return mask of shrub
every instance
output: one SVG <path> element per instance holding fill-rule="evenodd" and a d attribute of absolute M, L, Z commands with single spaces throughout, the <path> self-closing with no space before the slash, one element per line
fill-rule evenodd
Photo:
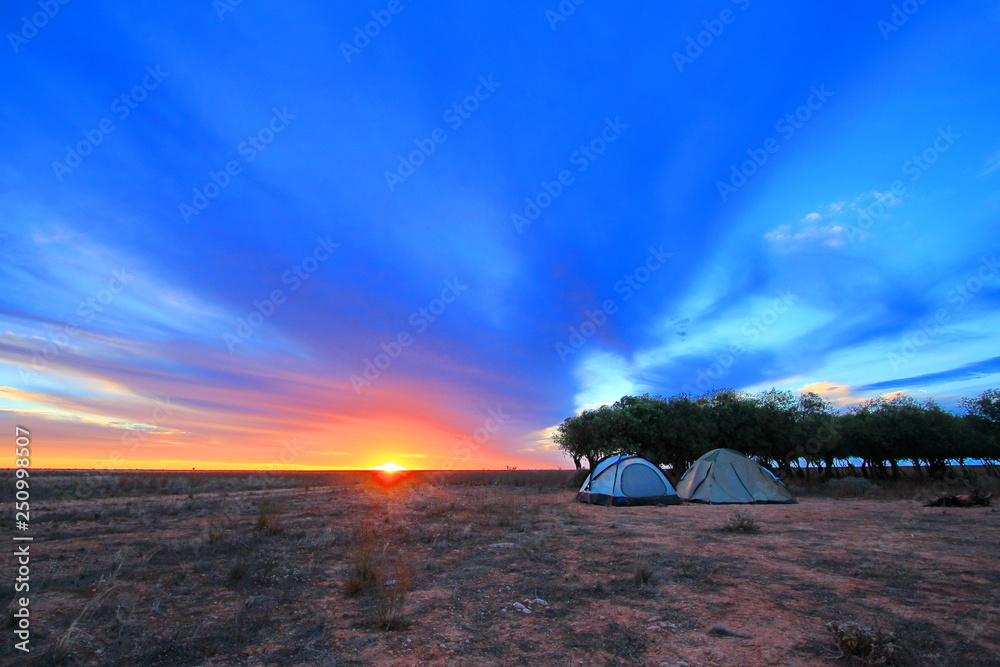
<path fill-rule="evenodd" d="M 349 596 L 368 595 L 373 591 L 380 581 L 385 581 L 383 564 L 384 550 L 380 538 L 374 531 L 374 526 L 368 525 L 360 528 L 354 533 L 352 559 L 349 576 L 346 586 L 346 592 Z"/>
<path fill-rule="evenodd" d="M 897 648 L 896 639 L 894 633 L 875 627 L 863 626 L 856 622 L 828 622 L 826 628 L 831 635 L 834 646 L 840 653 L 840 658 L 852 658 L 866 664 L 877 665 L 890 663 Z"/>
<path fill-rule="evenodd" d="M 387 630 L 391 630 L 400 627 L 403 607 L 412 584 L 412 574 L 409 565 L 400 557 L 391 566 L 382 569 L 383 577 L 376 581 L 373 591 L 374 603 L 374 620 L 377 627 Z"/>
<path fill-rule="evenodd" d="M 650 584 L 654 577 L 654 572 L 647 562 L 643 561 L 636 564 L 633 574 L 633 579 L 637 586 L 643 587 Z"/>
<path fill-rule="evenodd" d="M 206 525 L 207 537 L 207 541 L 213 544 L 225 541 L 230 534 L 237 526 L 237 522 L 232 516 L 224 512 L 221 516 L 210 518 Z"/>
<path fill-rule="evenodd" d="M 759 531 L 760 527 L 757 523 L 753 514 L 747 510 L 734 510 L 729 516 L 726 522 L 721 529 L 725 532 L 755 533 Z"/>
<path fill-rule="evenodd" d="M 244 558 L 237 558 L 231 563 L 227 578 L 228 583 L 235 586 L 241 585 L 249 581 L 251 574 L 249 570 L 248 561 Z"/>
<path fill-rule="evenodd" d="M 269 499 L 263 499 L 258 506 L 258 513 L 255 528 L 260 531 L 266 531 L 272 534 L 277 534 L 282 531 L 281 527 L 277 524 L 273 506 Z"/>

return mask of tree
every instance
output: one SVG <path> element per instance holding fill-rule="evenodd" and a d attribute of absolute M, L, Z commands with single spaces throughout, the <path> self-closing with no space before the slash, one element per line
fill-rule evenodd
<path fill-rule="evenodd" d="M 833 474 L 833 469 L 836 458 L 842 458 L 839 417 L 832 403 L 814 392 L 804 392 L 799 395 L 796 414 L 795 446 L 791 453 L 796 459 L 801 458 L 809 465 L 822 463 L 825 467 L 824 476 L 829 479 Z"/>
<path fill-rule="evenodd" d="M 572 457 L 578 467 L 580 459 L 586 459 L 589 469 L 593 469 L 599 459 L 613 452 L 619 439 L 613 412 L 608 406 L 603 406 L 597 410 L 587 410 L 576 416 L 568 418 L 556 428 L 553 438 L 558 447 Z"/>
<path fill-rule="evenodd" d="M 969 457 L 983 460 L 990 468 L 994 468 L 1000 458 L 1000 389 L 987 389 L 978 397 L 964 399 L 959 403 L 966 412 L 962 420 L 971 428 L 965 432 L 973 437 L 967 451 Z"/>

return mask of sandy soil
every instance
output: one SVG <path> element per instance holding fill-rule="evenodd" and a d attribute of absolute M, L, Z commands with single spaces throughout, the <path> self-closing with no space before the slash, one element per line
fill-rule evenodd
<path fill-rule="evenodd" d="M 32 567 L 33 664 L 238 665 L 832 665 L 836 656 L 824 623 L 855 620 L 897 632 L 900 665 L 1000 665 L 1000 515 L 995 508 L 926 508 L 911 500 L 845 500 L 806 498 L 799 504 L 750 507 L 761 529 L 751 534 L 722 532 L 733 506 L 605 508 L 576 503 L 571 489 L 500 486 L 438 486 L 405 482 L 388 488 L 374 483 L 321 485 L 314 488 L 39 503 Z M 370 595 L 348 595 L 348 584 L 362 544 L 375 545 L 387 572 L 409 571 L 411 584 L 394 630 L 378 627 L 377 601 Z M 3 662 L 15 656 L 9 638 L 0 653 Z M 4 581 L 12 581 L 14 564 L 4 561 Z"/>

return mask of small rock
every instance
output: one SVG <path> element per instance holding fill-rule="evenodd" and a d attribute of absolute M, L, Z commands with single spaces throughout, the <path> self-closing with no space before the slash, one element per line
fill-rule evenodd
<path fill-rule="evenodd" d="M 490 548 L 512 548 L 516 545 L 511 542 L 501 542 L 499 543 L 494 543 L 489 545 Z"/>
<path fill-rule="evenodd" d="M 710 636 L 721 637 L 729 637 L 746 639 L 751 638 L 749 635 L 740 634 L 722 625 L 715 625 L 707 632 Z"/>
<path fill-rule="evenodd" d="M 524 613 L 530 614 L 531 610 L 524 606 L 523 604 L 515 602 L 514 604 L 513 602 L 513 607 Z"/>
<path fill-rule="evenodd" d="M 647 619 L 647 623 L 655 623 L 653 622 L 661 621 L 663 617 L 660 615 L 656 615 Z"/>
<path fill-rule="evenodd" d="M 543 606 L 549 606 L 548 602 L 544 600 L 539 598 L 535 598 L 534 600 L 527 601 L 532 604 L 537 604 Z"/>
<path fill-rule="evenodd" d="M 651 625 L 646 628 L 647 631 L 661 631 L 662 629 L 660 626 L 656 625 Z"/>
<path fill-rule="evenodd" d="M 601 620 L 605 620 L 605 616 L 598 616 L 598 619 Z"/>

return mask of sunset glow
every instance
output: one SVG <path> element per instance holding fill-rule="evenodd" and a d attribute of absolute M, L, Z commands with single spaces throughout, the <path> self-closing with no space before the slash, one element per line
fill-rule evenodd
<path fill-rule="evenodd" d="M 408 470 L 408 469 L 391 462 L 371 468 L 375 470 L 387 472 L 396 472 Z"/>
<path fill-rule="evenodd" d="M 954 410 L 961 399 L 1000 384 L 1000 262 L 1000 147 L 997 10 L 988 3 L 913 3 L 920 13 L 898 25 L 886 23 L 896 5 L 722 2 L 725 16 L 701 3 L 654 3 L 627 11 L 611 3 L 407 3 L 403 14 L 356 3 L 232 3 L 185 0 L 135 9 L 130 3 L 74 3 L 54 20 L 27 2 L 7 17 L 9 52 L 0 62 L 7 135 L 0 157 L 0 411 L 5 421 L 38 431 L 32 466 L 103 469 L 340 470 L 548 469 L 575 465 L 552 441 L 553 428 L 582 409 L 611 403 L 626 395 L 700 395 L 717 389 L 818 391 L 844 410 L 868 398 L 903 391 Z"/>

